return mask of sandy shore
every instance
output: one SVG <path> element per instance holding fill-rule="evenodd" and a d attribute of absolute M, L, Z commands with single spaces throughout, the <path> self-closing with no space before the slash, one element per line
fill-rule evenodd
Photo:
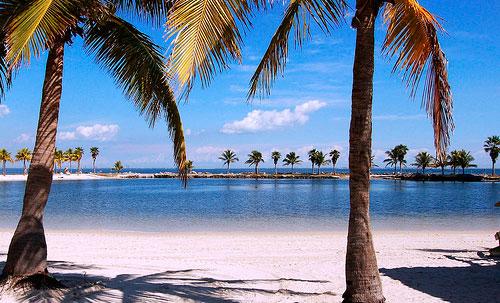
<path fill-rule="evenodd" d="M 59 174 L 54 174 L 53 179 L 54 181 L 77 180 L 93 180 L 112 179 L 116 179 L 123 178 L 126 174 L 116 175 L 108 175 L 86 174 L 61 174 L 57 173 Z M 0 182 L 19 181 L 27 181 L 27 175 L 17 174 L 15 175 L 5 175 L 7 176 L 0 175 Z"/>
<path fill-rule="evenodd" d="M 165 302 L 340 302 L 344 286 L 345 234 L 332 232 L 284 233 L 174 233 L 169 234 L 126 232 L 54 231 L 48 230 L 47 235 L 51 273 L 73 288 L 63 292 L 47 292 L 42 295 L 49 298 L 46 302 Z M 439 231 L 429 232 L 401 232 L 379 231 L 375 233 L 376 250 L 386 298 L 390 302 L 495 302 L 500 296 L 500 265 L 495 261 L 484 256 L 487 247 L 494 247 L 493 230 L 464 233 Z M 0 269 L 5 259 L 12 231 L 0 231 Z M 3 294 L 0 301 L 5 302 L 15 301 L 11 294 Z M 39 302 L 43 298 L 26 294 L 23 298 Z"/>

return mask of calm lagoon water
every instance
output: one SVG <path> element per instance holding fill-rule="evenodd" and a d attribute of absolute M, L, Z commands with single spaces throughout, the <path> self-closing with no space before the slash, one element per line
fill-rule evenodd
<path fill-rule="evenodd" d="M 182 188 L 178 179 L 132 179 L 125 180 L 55 181 L 53 186 L 46 213 L 45 222 L 47 228 L 62 229 L 102 229 L 148 231 L 198 231 L 241 230 L 269 231 L 346 230 L 349 200 L 348 180 L 259 180 L 237 179 L 191 179 L 187 189 Z M 500 200 L 500 183 L 425 182 L 373 180 L 371 192 L 372 197 L 371 214 L 375 228 L 412 230 L 417 229 L 441 229 L 460 230 L 500 228 L 500 208 L 495 208 L 494 203 Z M 0 182 L 0 228 L 14 228 L 21 210 L 24 182 Z"/>

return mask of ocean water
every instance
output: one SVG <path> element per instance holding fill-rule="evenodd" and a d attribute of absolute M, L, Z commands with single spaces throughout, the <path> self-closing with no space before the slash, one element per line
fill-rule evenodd
<path fill-rule="evenodd" d="M 319 231 L 346 230 L 349 207 L 349 189 L 347 180 L 274 180 L 232 179 L 192 179 L 185 190 L 176 179 L 129 179 L 119 180 L 54 181 L 46 211 L 45 222 L 46 228 L 59 229 L 95 229 L 166 232 L 173 231 Z M 382 180 L 373 180 L 371 187 L 371 216 L 375 229 L 419 230 L 479 230 L 500 228 L 500 208 L 493 205 L 500 200 L 500 183 L 425 182 Z M 20 214 L 25 182 L 0 182 L 0 228 L 15 228 Z"/>

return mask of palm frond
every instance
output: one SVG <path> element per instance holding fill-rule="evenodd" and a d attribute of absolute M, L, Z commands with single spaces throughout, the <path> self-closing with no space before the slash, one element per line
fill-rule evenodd
<path fill-rule="evenodd" d="M 105 18 L 87 22 L 85 29 L 85 46 L 89 54 L 95 55 L 96 60 L 99 64 L 110 72 L 118 86 L 122 88 L 126 96 L 132 100 L 141 113 L 149 122 L 152 128 L 155 124 L 158 118 L 165 118 L 174 147 L 174 158 L 184 184 L 187 179 L 186 171 L 184 167 L 186 163 L 186 147 L 181 118 L 177 105 L 174 94 L 169 85 L 169 81 L 160 47 L 154 44 L 149 37 L 137 30 L 132 25 L 117 17 L 110 15 Z"/>
<path fill-rule="evenodd" d="M 313 19 L 322 30 L 328 33 L 330 29 L 338 25 L 343 21 L 347 5 L 343 0 L 297 0 L 291 1 L 279 26 L 272 38 L 269 45 L 250 82 L 250 89 L 247 98 L 252 99 L 257 93 L 261 98 L 270 94 L 272 85 L 278 73 L 283 73 L 285 68 L 288 55 L 288 46 L 290 33 L 293 29 L 295 42 L 297 46 L 301 46 L 303 42 L 309 35 L 310 20 Z"/>
<path fill-rule="evenodd" d="M 39 56 L 54 39 L 63 35 L 69 27 L 74 26 L 78 22 L 81 10 L 88 4 L 88 1 L 82 0 L 42 0 L 20 1 L 9 0 L 3 1 L 0 7 L 2 14 L 7 15 L 8 19 L 4 27 L 5 37 L 6 55 L 5 57 L 11 66 L 15 66 L 22 62 L 29 63 L 31 58 Z"/>
<path fill-rule="evenodd" d="M 454 128 L 452 113 L 453 108 L 451 90 L 448 82 L 447 61 L 438 41 L 437 32 L 442 29 L 437 18 L 424 8 L 415 0 L 395 0 L 393 4 L 387 4 L 385 9 L 384 16 L 388 28 L 382 51 L 388 56 L 397 58 L 392 72 L 401 72 L 412 97 L 415 96 L 421 77 L 427 68 L 427 72 L 423 92 L 422 103 L 433 123 L 434 133 L 434 143 L 438 156 L 444 154 L 450 142 L 450 135 Z"/>
<path fill-rule="evenodd" d="M 154 27 L 159 27 L 164 24 L 167 19 L 168 12 L 173 5 L 176 0 L 111 0 L 111 4 L 112 2 L 118 10 L 126 14 L 130 14 L 138 17 L 142 21 L 151 23 Z"/>

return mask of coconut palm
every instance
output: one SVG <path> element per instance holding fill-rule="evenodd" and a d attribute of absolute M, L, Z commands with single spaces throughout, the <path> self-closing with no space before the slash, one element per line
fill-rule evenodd
<path fill-rule="evenodd" d="M 227 149 L 229 150 L 225 150 L 219 158 L 220 160 L 224 161 L 224 165 L 227 165 L 227 173 L 229 173 L 230 165 L 232 163 L 239 161 L 239 160 L 236 156 L 235 152 L 231 150 Z"/>
<path fill-rule="evenodd" d="M 313 150 L 308 151 L 308 158 L 311 163 L 311 173 L 314 174 L 314 167 L 316 163 L 317 159 L 316 160 L 317 152 L 319 152 L 315 149 L 311 149 Z"/>
<path fill-rule="evenodd" d="M 387 158 L 382 162 L 386 163 L 386 167 L 389 166 L 394 166 L 394 174 L 396 174 L 397 166 L 397 165 L 399 161 L 397 150 L 393 149 L 385 152 L 387 156 Z"/>
<path fill-rule="evenodd" d="M 64 153 L 64 155 L 66 159 L 69 163 L 69 172 L 71 175 L 72 169 L 72 164 L 76 159 L 77 158 L 73 149 L 72 148 L 68 148 Z"/>
<path fill-rule="evenodd" d="M 61 150 L 56 149 L 55 153 L 54 154 L 54 164 L 59 168 L 59 172 L 63 171 L 62 170 L 62 165 L 67 159 L 65 153 Z M 55 170 L 54 171 L 55 173 Z"/>
<path fill-rule="evenodd" d="M 335 169 L 337 162 L 340 157 L 340 152 L 338 150 L 334 149 L 335 150 L 330 151 L 329 156 L 331 157 L 331 161 L 333 168 L 333 172 L 335 175 Z"/>
<path fill-rule="evenodd" d="M 13 163 L 14 161 L 12 157 L 10 152 L 9 152 L 5 149 L 0 149 L 0 161 L 2 161 L 2 175 L 5 176 L 6 174 L 6 162 L 10 162 Z"/>
<path fill-rule="evenodd" d="M 286 166 L 290 165 L 291 167 L 292 173 L 293 175 L 293 170 L 294 166 L 301 163 L 302 161 L 301 159 L 300 161 L 300 156 L 296 155 L 296 153 L 295 152 L 291 152 L 287 154 L 283 160 L 284 165 Z"/>
<path fill-rule="evenodd" d="M 346 279 L 347 289 L 343 296 L 345 302 L 384 302 L 369 220 L 369 176 L 371 149 L 372 111 L 374 60 L 374 40 L 376 19 L 381 9 L 388 28 L 382 51 L 389 57 L 398 57 L 393 70 L 401 72 L 413 97 L 416 91 L 422 75 L 426 72 L 423 102 L 433 122 L 435 139 L 434 143 L 438 154 L 443 154 L 449 143 L 449 134 L 453 127 L 452 118 L 452 100 L 447 74 L 446 59 L 438 41 L 438 32 L 441 28 L 437 18 L 420 5 L 416 0 L 356 0 L 353 6 L 356 10 L 351 24 L 357 33 L 353 73 L 352 104 L 349 157 L 350 179 L 350 210 L 346 265 Z M 246 28 L 251 26 L 249 19 L 252 9 L 266 7 L 267 1 L 238 1 L 176 0 L 167 22 L 170 37 L 176 36 L 171 56 L 172 71 L 179 85 L 189 91 L 198 76 L 202 85 L 208 85 L 216 73 L 230 65 L 229 61 L 241 58 L 241 46 L 242 42 L 240 25 Z M 274 80 L 284 69 L 287 62 L 289 38 L 293 35 L 296 45 L 301 46 L 310 33 L 310 22 L 315 22 L 325 33 L 341 24 L 346 14 L 346 0 L 296 0 L 289 2 L 282 19 L 250 83 L 249 97 L 269 95 Z"/>
<path fill-rule="evenodd" d="M 275 174 L 277 174 L 277 166 L 278 162 L 281 157 L 281 153 L 277 151 L 273 151 L 271 154 L 271 159 L 272 157 L 275 168 Z"/>
<path fill-rule="evenodd" d="M 258 174 L 258 167 L 261 162 L 264 162 L 263 156 L 261 152 L 254 150 L 248 155 L 249 159 L 244 163 L 251 165 L 249 166 L 255 166 L 255 174 Z"/>
<path fill-rule="evenodd" d="M 92 166 L 93 168 L 93 172 L 94 174 L 96 173 L 96 169 L 95 162 L 96 164 L 96 159 L 100 152 L 98 147 L 91 147 L 90 150 L 91 156 L 93 160 Z"/>
<path fill-rule="evenodd" d="M 166 60 L 162 54 L 163 50 L 153 43 L 151 39 L 114 13 L 125 12 L 119 15 L 139 15 L 142 20 L 153 21 L 156 25 L 166 18 L 167 2 L 133 1 L 113 1 L 113 5 L 103 1 L 89 0 L 51 1 L 47 0 L 27 1 L 16 1 L 9 0 L 3 2 L 0 20 L 3 40 L 1 45 L 4 52 L 0 65 L 2 71 L 16 72 L 32 59 L 48 52 L 34 153 L 26 186 L 21 217 L 9 247 L 7 259 L 1 276 L 6 279 L 12 277 L 22 278 L 35 276 L 44 284 L 53 281 L 47 273 L 47 248 L 42 221 L 52 182 L 52 173 L 60 103 L 62 92 L 62 83 L 65 46 L 78 36 L 82 37 L 84 46 L 89 56 L 93 56 L 96 62 L 112 76 L 127 98 L 131 100 L 152 127 L 160 119 L 165 118 L 168 124 L 169 133 L 174 142 L 174 157 L 183 180 L 186 180 L 183 168 L 186 157 L 184 137 L 181 121 L 173 91 L 168 83 L 170 77 L 166 71 Z M 2 77 L 0 84 L 5 84 L 10 77 L 5 73 L 0 73 Z M 1 85 L 0 89 L 8 86 Z"/>
<path fill-rule="evenodd" d="M 459 165 L 462 169 L 462 174 L 465 174 L 465 169 L 468 168 L 472 167 L 476 167 L 478 166 L 472 163 L 475 160 L 473 156 L 469 152 L 462 149 L 463 150 L 459 150 L 456 155 L 457 159 L 458 167 Z"/>
<path fill-rule="evenodd" d="M 406 166 L 407 161 L 405 159 L 407 153 L 409 149 L 408 148 L 406 145 L 397 145 L 394 149 L 396 152 L 397 157 L 399 164 L 399 169 L 401 174 L 402 172 L 402 166 Z"/>
<path fill-rule="evenodd" d="M 495 173 L 495 164 L 498 157 L 500 153 L 500 136 L 490 136 L 492 137 L 488 137 L 484 144 L 484 148 L 485 152 L 489 153 L 489 155 L 492 161 L 492 174 L 494 177 Z"/>
<path fill-rule="evenodd" d="M 432 166 L 437 168 L 437 167 L 441 168 L 441 174 L 444 175 L 445 173 L 445 169 L 449 164 L 448 159 L 448 155 L 442 155 L 444 156 L 440 156 L 434 160 L 434 162 Z"/>
<path fill-rule="evenodd" d="M 23 161 L 23 175 L 26 175 L 27 173 L 27 168 L 26 163 L 27 161 L 31 161 L 33 155 L 31 151 L 27 148 L 21 148 L 17 153 L 15 157 L 16 161 Z"/>
<path fill-rule="evenodd" d="M 192 171 L 194 167 L 193 165 L 193 161 L 189 160 L 187 160 L 185 166 L 184 165 L 186 173 L 186 174 L 190 174 Z"/>
<path fill-rule="evenodd" d="M 415 159 L 415 163 L 412 164 L 412 165 L 417 167 L 418 168 L 422 168 L 422 173 L 425 174 L 425 169 L 433 164 L 434 160 L 434 158 L 427 152 L 420 152 L 416 155 Z"/>
<path fill-rule="evenodd" d="M 318 174 L 322 173 L 320 172 L 321 166 L 327 165 L 331 162 L 328 158 L 327 160 L 327 155 L 325 154 L 321 151 L 317 151 L 316 155 L 315 156 L 315 163 L 318 169 Z"/>
<path fill-rule="evenodd" d="M 114 167 L 113 165 L 112 170 L 116 172 L 116 173 L 120 173 L 123 169 L 124 168 L 121 161 L 117 161 L 114 163 Z"/>
<path fill-rule="evenodd" d="M 450 155 L 447 156 L 447 160 L 449 165 L 453 168 L 453 173 L 455 176 L 456 172 L 456 168 L 460 166 L 459 153 L 458 149 L 450 152 Z"/>
<path fill-rule="evenodd" d="M 81 172 L 81 161 L 83 157 L 84 151 L 82 147 L 76 147 L 74 151 L 75 160 L 77 163 L 77 174 L 80 174 Z"/>

